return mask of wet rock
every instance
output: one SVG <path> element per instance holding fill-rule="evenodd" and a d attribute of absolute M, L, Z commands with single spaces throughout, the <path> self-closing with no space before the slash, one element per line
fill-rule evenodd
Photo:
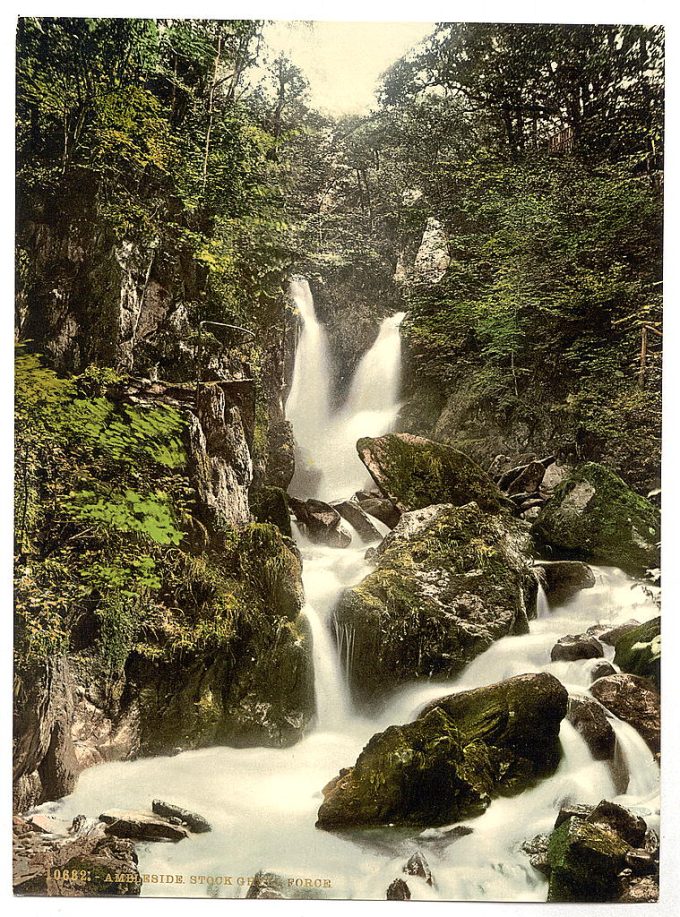
<path fill-rule="evenodd" d="M 595 806 L 582 804 L 568 804 L 561 807 L 554 823 L 554 829 L 558 828 L 571 818 L 575 818 L 585 820 L 593 810 Z"/>
<path fill-rule="evenodd" d="M 379 541 L 382 537 L 377 529 L 370 520 L 368 514 L 356 500 L 353 498 L 348 501 L 344 501 L 333 504 L 333 508 L 337 510 L 344 520 L 350 524 L 364 543 L 368 543 Z"/>
<path fill-rule="evenodd" d="M 601 644 L 595 637 L 585 634 L 578 635 L 566 635 L 560 638 L 551 651 L 551 661 L 571 661 L 603 657 L 604 652 Z"/>
<path fill-rule="evenodd" d="M 624 889 L 618 900 L 619 903 L 652 903 L 658 901 L 659 895 L 659 887 L 657 878 L 650 876 L 636 877 L 628 879 L 624 884 Z"/>
<path fill-rule="evenodd" d="M 271 486 L 259 488 L 256 492 L 251 491 L 249 497 L 251 511 L 255 520 L 260 523 L 270 523 L 276 525 L 282 533 L 288 537 L 292 537 L 290 516 L 286 494 L 283 489 Z"/>
<path fill-rule="evenodd" d="M 647 829 L 647 825 L 643 819 L 624 807 L 608 800 L 601 800 L 586 817 L 586 821 L 612 831 L 632 847 L 639 847 L 644 841 Z"/>
<path fill-rule="evenodd" d="M 433 885 L 433 879 L 431 871 L 426 859 L 420 851 L 416 851 L 411 856 L 403 868 L 403 872 L 409 875 L 419 877 L 425 880 L 428 885 Z"/>
<path fill-rule="evenodd" d="M 553 607 L 562 605 L 568 601 L 581 590 L 592 588 L 596 581 L 595 576 L 591 568 L 584 563 L 576 561 L 557 561 L 553 562 L 541 562 L 536 565 L 536 569 L 539 570 L 549 603 Z"/>
<path fill-rule="evenodd" d="M 633 726 L 647 743 L 653 753 L 660 752 L 660 702 L 659 695 L 653 683 L 641 677 L 623 673 L 600 678 L 591 685 L 591 693 L 605 707 L 621 719 Z"/>
<path fill-rule="evenodd" d="M 655 857 L 650 853 L 643 849 L 632 849 L 626 855 L 626 866 L 631 869 L 634 875 L 642 875 L 655 874 L 658 870 L 658 863 Z"/>
<path fill-rule="evenodd" d="M 506 499 L 486 472 L 468 456 L 452 447 L 417 436 L 401 433 L 372 438 L 366 436 L 357 442 L 357 452 L 379 488 L 402 513 L 434 504 L 448 503 L 459 507 L 474 500 L 484 511 L 497 512 L 506 504 Z"/>
<path fill-rule="evenodd" d="M 616 674 L 616 670 L 611 663 L 605 660 L 600 660 L 593 665 L 590 673 L 592 681 L 596 681 L 599 678 L 611 675 Z"/>
<path fill-rule="evenodd" d="M 624 672 L 649 678 L 655 684 L 658 690 L 660 683 L 661 637 L 661 619 L 658 617 L 620 635 L 615 643 L 615 652 L 614 663 Z"/>
<path fill-rule="evenodd" d="M 615 647 L 617 641 L 624 635 L 638 626 L 640 622 L 632 619 L 614 627 L 607 625 L 595 625 L 587 629 L 587 633 L 596 636 L 599 641 Z"/>
<path fill-rule="evenodd" d="M 660 539 L 660 518 L 658 509 L 643 497 L 633 491 L 616 475 L 604 466 L 591 462 L 578 466 L 557 489 L 535 523 L 534 529 L 539 540 L 555 549 L 574 552 L 578 555 L 633 570 L 644 570 L 658 565 L 658 543 Z"/>
<path fill-rule="evenodd" d="M 282 877 L 274 873 L 259 871 L 253 878 L 246 895 L 246 899 L 283 899 L 286 897 L 283 893 L 285 886 L 285 882 Z"/>
<path fill-rule="evenodd" d="M 66 897 L 140 895 L 141 879 L 137 866 L 137 857 L 132 840 L 107 836 L 104 832 L 104 825 L 98 822 L 91 832 L 77 836 L 59 835 L 37 831 L 19 816 L 13 819 L 13 885 L 15 895 Z M 54 880 L 52 872 L 56 869 L 75 871 L 85 870 L 90 878 L 87 883 Z M 125 875 L 126 881 L 116 881 L 116 877 Z"/>
<path fill-rule="evenodd" d="M 404 514 L 396 528 L 382 541 L 373 558 L 377 568 L 359 584 L 345 591 L 334 613 L 339 632 L 348 634 L 343 651 L 352 689 L 358 703 L 367 703 L 404 680 L 419 677 L 451 677 L 503 635 L 528 631 L 527 609 L 533 614 L 537 584 L 529 563 L 531 546 L 523 523 L 503 514 L 489 515 L 473 504 L 462 507 L 438 505 Z M 354 646 L 350 656 L 346 646 Z"/>
<path fill-rule="evenodd" d="M 191 831 L 195 833 L 203 833 L 211 831 L 211 824 L 202 816 L 184 809 L 176 805 L 162 801 L 155 798 L 152 803 L 152 811 L 156 814 L 166 818 L 176 818 Z"/>
<path fill-rule="evenodd" d="M 157 841 L 164 840 L 177 841 L 185 839 L 190 835 L 187 829 L 171 823 L 166 819 L 149 815 L 145 813 L 114 809 L 103 813 L 98 818 L 107 825 L 106 833 L 117 837 L 148 841 Z"/>
<path fill-rule="evenodd" d="M 386 892 L 386 900 L 411 900 L 411 893 L 408 885 L 404 880 L 397 878 L 391 883 Z"/>
<path fill-rule="evenodd" d="M 625 865 L 625 858 L 630 846 L 612 830 L 577 818 L 570 818 L 558 827 L 550 837 L 547 856 L 550 872 L 548 902 L 598 902 L 615 900 L 619 892 L 619 874 Z"/>
<path fill-rule="evenodd" d="M 345 769 L 323 789 L 324 799 L 318 814 L 317 826 L 328 830 L 348 826 L 396 824 L 434 826 L 461 820 L 484 812 L 494 796 L 518 793 L 538 778 L 552 773 L 560 760 L 559 727 L 567 707 L 567 693 L 557 679 L 545 673 L 518 676 L 507 681 L 443 698 L 428 706 L 414 722 L 401 726 L 393 726 L 373 736 L 352 767 Z"/>
<path fill-rule="evenodd" d="M 401 515 L 399 511 L 390 500 L 377 494 L 371 494 L 363 491 L 358 491 L 354 497 L 364 511 L 370 516 L 372 516 L 382 522 L 390 528 L 394 528 L 398 523 Z"/>
<path fill-rule="evenodd" d="M 68 834 L 68 829 L 66 823 L 58 819 L 44 815 L 36 814 L 28 817 L 27 821 L 34 830 L 49 834 L 64 835 Z"/>
<path fill-rule="evenodd" d="M 615 733 L 601 705 L 588 696 L 578 696 L 570 695 L 566 719 L 572 724 L 585 741 L 592 755 L 595 760 L 609 760 L 613 757 L 616 743 Z"/>
<path fill-rule="evenodd" d="M 268 485 L 285 491 L 289 485 L 293 477 L 295 469 L 295 447 L 292 424 L 286 420 L 270 425 L 268 432 L 268 445 L 266 471 L 266 480 Z"/>
<path fill-rule="evenodd" d="M 548 876 L 550 872 L 550 866 L 548 860 L 548 847 L 550 835 L 546 834 L 539 834 L 533 838 L 522 843 L 521 847 L 524 852 L 528 854 L 531 865 L 544 875 Z"/>
<path fill-rule="evenodd" d="M 303 532 L 314 542 L 340 548 L 347 547 L 351 541 L 351 534 L 341 526 L 342 517 L 338 511 L 328 504 L 318 500 L 301 501 L 293 497 L 289 497 L 289 503 Z"/>

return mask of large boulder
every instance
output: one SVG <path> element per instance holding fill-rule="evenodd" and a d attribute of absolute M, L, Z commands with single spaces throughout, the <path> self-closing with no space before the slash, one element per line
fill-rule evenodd
<path fill-rule="evenodd" d="M 658 617 L 628 631 L 616 641 L 614 662 L 624 672 L 650 678 L 659 689 L 660 683 L 661 637 L 661 619 Z"/>
<path fill-rule="evenodd" d="M 620 477 L 600 464 L 588 462 L 575 469 L 556 490 L 554 495 L 539 515 L 534 527 L 537 537 L 548 546 L 583 557 L 633 570 L 640 570 L 658 566 L 658 543 L 660 539 L 660 517 L 658 509 L 647 500 L 629 488 Z"/>
<path fill-rule="evenodd" d="M 585 634 L 567 635 L 560 638 L 551 650 L 551 661 L 572 661 L 596 658 L 602 658 L 604 654 L 602 645 L 594 636 Z"/>
<path fill-rule="evenodd" d="M 402 513 L 434 504 L 447 503 L 459 506 L 475 501 L 481 508 L 489 512 L 497 512 L 507 501 L 488 474 L 471 458 L 454 448 L 422 437 L 404 433 L 394 433 L 375 438 L 365 437 L 356 442 L 359 456 L 380 489 Z"/>
<path fill-rule="evenodd" d="M 595 576 L 591 568 L 587 564 L 577 561 L 558 561 L 552 562 L 542 561 L 535 566 L 544 586 L 547 598 L 551 607 L 561 606 L 582 590 L 592 588 L 596 582 Z"/>
<path fill-rule="evenodd" d="M 345 591 L 334 613 L 338 628 L 353 636 L 343 644 L 352 647 L 352 655 L 345 660 L 355 698 L 362 702 L 408 679 L 420 677 L 449 677 L 461 671 L 464 666 L 502 636 L 528 631 L 527 615 L 534 613 L 536 584 L 529 561 L 530 543 L 524 524 L 506 515 L 487 515 L 474 503 L 461 507 L 438 505 L 404 514 L 396 528 L 384 540 L 375 553 L 376 569 L 357 585 Z"/>
<path fill-rule="evenodd" d="M 658 692 L 652 682 L 645 678 L 624 673 L 620 673 L 597 679 L 590 687 L 591 694 L 605 707 L 622 720 L 628 723 L 636 729 L 655 754 L 660 751 L 660 700 Z"/>
<path fill-rule="evenodd" d="M 333 506 L 341 516 L 356 532 L 362 542 L 367 543 L 379 541 L 382 537 L 379 531 L 371 521 L 367 512 L 362 507 L 358 501 L 353 497 L 352 499 L 334 503 Z"/>
<path fill-rule="evenodd" d="M 324 788 L 324 801 L 319 809 L 317 826 L 326 829 L 363 825 L 395 824 L 433 826 L 459 821 L 484 812 L 494 796 L 519 792 L 536 779 L 552 773 L 560 760 L 559 729 L 567 708 L 567 692 L 552 675 L 543 673 L 518 676 L 500 683 L 448 696 L 428 706 L 413 723 L 392 727 L 372 737 L 352 768 L 345 769 Z"/>
<path fill-rule="evenodd" d="M 400 512 L 391 501 L 377 493 L 368 493 L 364 491 L 357 491 L 353 497 L 360 505 L 364 512 L 382 522 L 390 528 L 394 528 L 398 524 L 400 517 Z"/>

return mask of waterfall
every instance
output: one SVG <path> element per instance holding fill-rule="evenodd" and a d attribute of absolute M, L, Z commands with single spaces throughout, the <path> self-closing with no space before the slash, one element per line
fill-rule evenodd
<path fill-rule="evenodd" d="M 659 614 L 651 590 L 614 567 L 593 567 L 597 582 L 562 605 L 549 606 L 540 582 L 536 618 L 530 622 L 530 633 L 500 638 L 449 681 L 418 680 L 390 694 L 383 709 L 361 718 L 353 708 L 347 682 L 363 650 L 352 627 L 337 624 L 333 613 L 342 590 L 360 582 L 371 570 L 359 537 L 344 550 L 310 542 L 294 524 L 294 534 L 303 559 L 304 611 L 312 633 L 316 707 L 316 726 L 295 745 L 285 748 L 216 746 L 178 754 L 103 764 L 84 771 L 73 794 L 39 808 L 69 821 L 79 814 L 95 817 L 107 808 L 144 809 L 159 795 L 188 809 L 209 815 L 213 830 L 177 844 L 142 844 L 138 849 L 140 873 L 253 876 L 260 868 L 284 876 L 328 876 L 333 885 L 324 898 L 380 899 L 393 878 L 402 876 L 405 858 L 417 847 L 423 849 L 437 882 L 432 887 L 416 877 L 408 877 L 414 898 L 478 901 L 546 901 L 547 883 L 520 848 L 524 839 L 551 831 L 561 805 L 612 799 L 642 815 L 654 830 L 659 830 L 659 769 L 649 748 L 632 727 L 611 716 L 619 764 L 594 759 L 584 739 L 566 719 L 560 727 L 562 758 L 555 773 L 518 795 L 494 799 L 482 816 L 468 820 L 473 833 L 460 837 L 448 826 L 420 831 L 327 832 L 314 828 L 323 788 L 342 768 L 352 765 L 371 736 L 384 729 L 414 719 L 428 702 L 451 693 L 472 689 L 525 673 L 550 672 L 572 693 L 588 695 L 596 659 L 552 662 L 551 649 L 563 634 L 585 632 L 593 623 L 620 624 L 633 617 L 643 622 Z M 345 404 L 332 414 L 328 387 L 332 369 L 325 332 L 317 320 L 308 282 L 297 278 L 290 287 L 302 321 L 287 412 L 296 436 L 298 469 L 290 489 L 301 497 L 346 498 L 365 481 L 366 471 L 354 452 L 358 436 L 382 434 L 391 428 L 398 412 L 402 312 L 384 320 L 374 343 L 358 364 Z M 244 897 L 245 887 L 210 888 L 187 883 L 172 886 L 173 896 Z M 167 895 L 166 885 L 144 883 L 143 896 Z M 605 658 L 613 658 L 613 648 L 605 646 Z"/>
<path fill-rule="evenodd" d="M 301 316 L 302 327 L 295 358 L 291 388 L 286 405 L 286 416 L 292 422 L 296 444 L 296 472 L 289 489 L 293 495 L 305 498 L 313 497 L 328 501 L 347 498 L 355 491 L 370 485 L 370 477 L 356 454 L 356 441 L 363 436 L 380 436 L 393 428 L 399 409 L 399 391 L 401 371 L 401 341 L 399 327 L 405 315 L 403 311 L 384 319 L 374 343 L 361 360 L 354 375 L 345 403 L 335 413 L 330 410 L 329 383 L 331 368 L 326 334 L 315 313 L 313 299 L 307 280 L 297 279 L 291 283 L 291 293 Z"/>

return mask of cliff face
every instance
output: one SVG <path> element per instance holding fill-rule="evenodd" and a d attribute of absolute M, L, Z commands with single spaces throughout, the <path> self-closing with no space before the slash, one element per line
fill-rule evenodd
<path fill-rule="evenodd" d="M 17 812 L 72 792 L 80 772 L 91 765 L 150 753 L 161 754 L 213 744 L 289 745 L 302 734 L 314 713 L 311 638 L 301 611 L 304 600 L 297 548 L 273 525 L 253 524 L 249 507 L 254 469 L 253 455 L 259 435 L 268 444 L 272 430 L 285 425 L 276 375 L 259 397 L 263 409 L 258 413 L 258 395 L 247 366 L 239 365 L 230 380 L 175 384 L 130 376 L 108 396 L 118 405 L 150 410 L 164 406 L 178 411 L 185 421 L 183 439 L 186 460 L 179 472 L 192 499 L 183 517 L 184 536 L 181 547 L 167 552 L 157 566 L 162 581 L 152 622 L 139 627 L 122 666 L 115 668 L 99 656 L 96 613 L 73 622 L 64 651 L 48 656 L 40 665 L 22 666 L 15 683 L 15 744 L 14 807 Z M 271 478 L 287 484 L 285 462 L 275 469 L 266 450 L 258 470 L 263 484 Z M 87 340 L 80 329 L 56 356 L 65 363 L 79 358 L 71 343 Z M 119 338 L 118 356 L 125 358 L 126 348 Z"/>

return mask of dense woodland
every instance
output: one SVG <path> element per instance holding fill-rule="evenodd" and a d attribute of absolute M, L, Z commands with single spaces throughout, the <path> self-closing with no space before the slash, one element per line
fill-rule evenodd
<path fill-rule="evenodd" d="M 112 681 L 101 704 L 111 711 L 125 700 L 123 681 L 146 667 L 189 665 L 192 659 L 238 659 L 244 648 L 272 643 L 271 594 L 278 596 L 277 625 L 298 641 L 292 569 L 299 563 L 270 506 L 281 481 L 277 445 L 296 326 L 286 283 L 297 272 L 309 277 L 344 373 L 333 381 L 339 395 L 384 315 L 403 308 L 406 366 L 401 428 L 459 446 L 488 467 L 495 454 L 543 453 L 605 462 L 642 496 L 659 486 L 663 187 L 663 30 L 639 26 L 444 24 L 383 75 L 374 109 L 366 115 L 334 118 L 310 108 L 305 75 L 281 55 L 261 74 L 263 21 L 24 18 L 17 34 L 17 147 L 18 151 L 16 441 L 17 697 L 28 697 L 35 668 L 62 652 L 85 660 Z M 254 378 L 253 404 L 238 402 L 255 468 L 245 511 L 230 518 L 204 509 L 193 478 L 195 431 L 181 399 L 194 391 L 200 321 L 245 326 L 254 339 L 203 327 L 204 379 Z M 418 275 L 412 266 L 428 221 L 435 218 L 446 236 L 450 264 L 438 283 Z M 183 722 L 184 744 L 220 738 L 225 715 L 205 692 Z M 152 404 L 131 396 L 142 379 L 162 381 L 164 396 Z M 271 697 L 278 696 L 285 673 L 268 665 Z M 163 746 L 153 735 L 146 748 Z"/>

